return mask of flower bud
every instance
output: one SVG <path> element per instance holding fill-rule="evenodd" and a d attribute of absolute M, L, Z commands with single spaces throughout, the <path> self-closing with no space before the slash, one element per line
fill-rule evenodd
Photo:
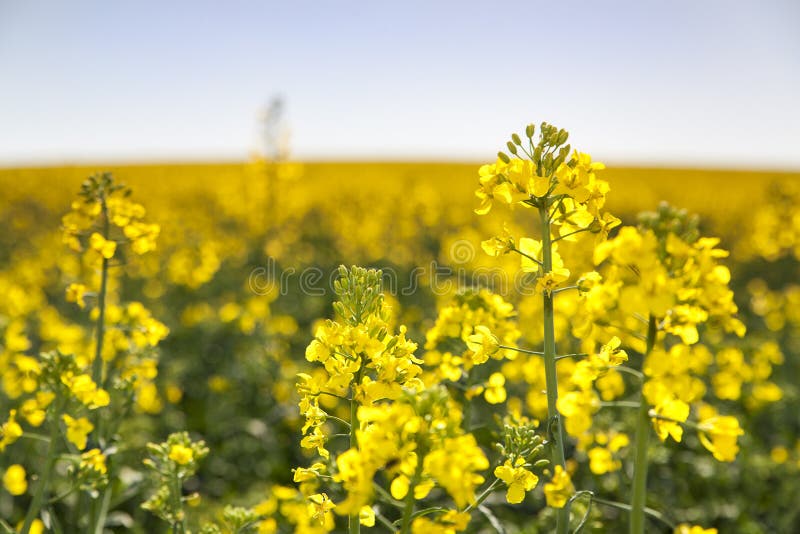
<path fill-rule="evenodd" d="M 526 127 L 525 133 L 527 138 L 532 138 L 534 134 L 535 130 L 535 125 L 533 124 L 528 124 Z"/>

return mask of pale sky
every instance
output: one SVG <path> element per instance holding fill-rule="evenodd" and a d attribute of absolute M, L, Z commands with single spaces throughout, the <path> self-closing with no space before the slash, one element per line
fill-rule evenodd
<path fill-rule="evenodd" d="M 716 0 L 647 1 L 394 1 L 162 1 L 0 0 L 0 166 L 88 162 L 244 160 L 257 145 L 257 117 L 274 94 L 285 98 L 293 156 L 298 159 L 486 160 L 504 145 L 508 135 L 530 122 L 547 121 L 572 131 L 573 145 L 611 163 L 800 169 L 800 1 L 748 1 Z"/>

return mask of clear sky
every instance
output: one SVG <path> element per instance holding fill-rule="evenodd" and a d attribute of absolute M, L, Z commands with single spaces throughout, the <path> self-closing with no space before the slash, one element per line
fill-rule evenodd
<path fill-rule="evenodd" d="M 598 159 L 619 163 L 800 169 L 800 4 L 799 0 L 561 1 L 294 1 L 164 1 L 0 0 L 0 166 L 30 163 L 244 159 L 257 145 L 257 117 L 274 94 L 285 98 L 294 158 L 305 159 L 384 159 L 485 160 L 504 145 L 507 135 L 532 121 L 548 121 L 571 131 L 573 143 Z"/>

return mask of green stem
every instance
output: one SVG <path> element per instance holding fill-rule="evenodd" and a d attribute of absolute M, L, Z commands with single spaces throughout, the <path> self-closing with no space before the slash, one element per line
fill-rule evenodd
<path fill-rule="evenodd" d="M 104 340 L 106 302 L 109 266 L 109 260 L 104 257 L 102 261 L 101 284 L 98 296 L 98 316 L 96 326 L 96 348 L 92 371 L 92 379 L 99 388 L 104 388 L 103 365 L 102 353 Z M 93 501 L 90 513 L 91 534 L 101 533 L 108 510 L 108 505 L 110 498 L 110 491 L 107 486 L 102 491 L 98 506 L 97 498 Z M 107 203 L 106 202 L 105 193 L 101 193 L 100 199 L 103 222 L 103 237 L 107 240 L 110 234 L 110 228 Z M 102 443 L 101 434 L 101 419 L 100 410 L 96 410 L 94 419 L 95 431 L 98 437 L 97 441 Z"/>
<path fill-rule="evenodd" d="M 485 500 L 496 488 L 502 482 L 500 479 L 496 479 L 483 491 L 480 496 L 478 496 L 474 503 L 470 503 L 464 510 L 464 512 L 468 512 L 474 508 L 478 508 Z"/>
<path fill-rule="evenodd" d="M 185 514 L 183 510 L 182 491 L 182 483 L 176 472 L 172 482 L 173 486 L 172 490 L 175 510 L 179 510 L 179 519 L 173 525 L 172 530 L 174 534 L 183 534 L 185 531 Z"/>
<path fill-rule="evenodd" d="M 542 356 L 544 353 L 540 351 L 535 351 L 504 345 L 500 344 L 502 345 L 498 345 L 498 348 L 502 349 L 511 350 L 522 353 L 526 354 Z"/>
<path fill-rule="evenodd" d="M 357 430 L 359 426 L 357 414 L 358 403 L 355 399 L 354 390 L 351 395 L 350 406 L 350 448 L 358 448 L 357 437 Z M 360 534 L 360 519 L 358 513 L 355 514 L 351 514 L 348 519 L 348 534 Z M 361 373 L 358 372 L 359 378 Z"/>
<path fill-rule="evenodd" d="M 659 521 L 672 530 L 676 529 L 676 525 L 659 512 L 650 508 L 644 507 L 644 513 Z M 615 508 L 620 510 L 629 511 L 631 510 L 631 506 L 627 504 L 611 501 L 593 496 L 591 500 L 599 504 Z"/>
<path fill-rule="evenodd" d="M 36 489 L 33 499 L 27 511 L 21 533 L 28 534 L 32 524 L 39 514 L 45 498 L 50 477 L 58 457 L 56 448 L 59 434 L 59 415 L 61 411 L 61 402 L 53 409 L 52 416 L 50 434 L 44 469 L 41 473 L 39 482 Z"/>
<path fill-rule="evenodd" d="M 91 534 L 102 534 L 110 502 L 111 492 L 106 488 L 99 499 L 93 499 L 93 509 L 92 518 L 93 524 L 91 530 L 90 529 Z"/>
<path fill-rule="evenodd" d="M 645 508 L 648 462 L 648 446 L 650 427 L 649 406 L 642 393 L 641 395 L 637 415 L 635 435 L 635 446 L 634 475 L 630 508 L 630 526 L 629 533 L 634 534 L 643 534 L 645 527 Z M 651 314 L 648 321 L 648 327 L 645 357 L 650 354 L 655 343 L 657 333 L 656 320 Z"/>
<path fill-rule="evenodd" d="M 93 364 L 92 378 L 98 387 L 102 387 L 103 362 L 102 357 L 102 352 L 104 336 L 104 327 L 106 300 L 109 260 L 104 257 L 102 261 L 101 280 L 100 291 L 98 295 L 98 315 L 96 331 L 96 345 L 95 358 Z M 103 195 L 100 200 L 103 219 L 103 235 L 104 239 L 108 239 L 110 230 L 109 221 L 105 196 Z"/>
<path fill-rule="evenodd" d="M 415 505 L 414 490 L 419 481 L 423 467 L 423 458 L 418 455 L 415 471 L 409 485 L 408 491 L 404 499 L 404 506 L 401 524 L 401 534 L 408 534 L 410 531 L 411 521 L 413 514 Z"/>
<path fill-rule="evenodd" d="M 552 432 L 551 460 L 554 466 L 558 465 L 565 468 L 564 435 L 559 413 L 557 409 L 558 390 L 557 377 L 553 297 L 551 293 L 544 291 L 543 296 L 544 328 L 544 358 L 548 415 Z M 539 206 L 541 226 L 543 262 L 543 269 L 545 273 L 552 271 L 552 246 L 550 230 L 550 222 L 548 210 L 548 198 L 546 197 Z M 569 505 L 557 510 L 557 534 L 567 534 L 569 521 Z"/>

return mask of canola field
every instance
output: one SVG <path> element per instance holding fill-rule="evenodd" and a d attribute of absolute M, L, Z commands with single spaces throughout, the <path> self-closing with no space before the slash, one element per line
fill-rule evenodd
<path fill-rule="evenodd" d="M 497 161 L 487 163 L 271 162 L 2 169 L 0 204 L 0 530 L 7 532 L 323 533 L 328 532 L 565 532 L 790 533 L 800 530 L 800 420 L 797 415 L 800 335 L 800 173 L 607 167 L 565 147 L 565 133 L 544 125 L 513 138 Z"/>

